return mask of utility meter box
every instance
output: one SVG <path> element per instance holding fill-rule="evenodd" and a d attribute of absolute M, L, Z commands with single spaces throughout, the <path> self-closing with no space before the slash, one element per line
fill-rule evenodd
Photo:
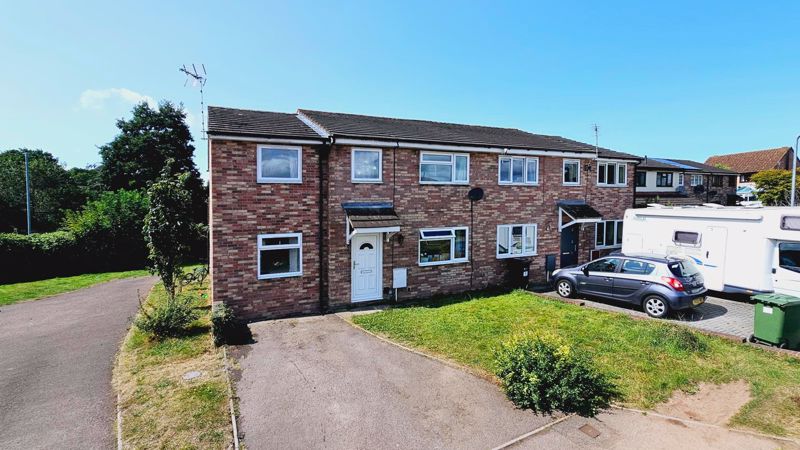
<path fill-rule="evenodd" d="M 407 268 L 394 268 L 393 271 L 393 282 L 392 289 L 407 288 Z"/>

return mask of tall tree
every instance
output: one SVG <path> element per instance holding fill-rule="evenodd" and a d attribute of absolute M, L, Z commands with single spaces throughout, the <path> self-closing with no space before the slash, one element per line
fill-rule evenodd
<path fill-rule="evenodd" d="M 116 122 L 120 132 L 110 143 L 99 148 L 102 159 L 101 173 L 103 181 L 111 190 L 122 189 L 144 190 L 157 180 L 169 159 L 173 160 L 170 175 L 187 173 L 187 185 L 190 190 L 193 207 L 192 219 L 203 224 L 207 222 L 206 210 L 207 196 L 197 168 L 192 158 L 195 149 L 192 143 L 192 137 L 186 121 L 186 114 L 181 105 L 176 106 L 168 101 L 163 101 L 154 109 L 144 102 L 134 106 L 131 119 L 121 119 Z"/>
<path fill-rule="evenodd" d="M 24 152 L 28 150 L 30 183 L 32 230 L 37 231 L 51 231 L 59 227 L 64 216 L 63 210 L 78 207 L 73 196 L 75 187 L 68 172 L 55 156 L 42 150 L 13 149 L 0 153 L 0 232 L 23 232 L 26 228 L 26 209 Z"/>

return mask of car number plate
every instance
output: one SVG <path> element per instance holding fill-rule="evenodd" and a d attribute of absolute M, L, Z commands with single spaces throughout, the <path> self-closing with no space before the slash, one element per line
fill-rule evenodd
<path fill-rule="evenodd" d="M 705 302 L 705 297 L 698 297 L 694 299 L 693 298 L 692 304 L 695 306 L 699 305 Z"/>

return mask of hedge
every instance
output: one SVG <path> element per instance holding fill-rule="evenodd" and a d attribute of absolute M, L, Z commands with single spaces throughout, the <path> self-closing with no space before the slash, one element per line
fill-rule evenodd
<path fill-rule="evenodd" d="M 52 232 L 27 235 L 8 233 L 0 233 L 0 283 L 8 283 L 34 280 L 102 271 L 121 270 L 145 267 L 144 251 L 124 255 L 109 253 L 107 245 L 102 245 L 87 238 L 79 239 L 72 233 L 67 231 Z"/>

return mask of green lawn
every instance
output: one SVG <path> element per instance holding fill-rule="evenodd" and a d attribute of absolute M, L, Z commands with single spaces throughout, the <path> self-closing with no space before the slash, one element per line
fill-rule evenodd
<path fill-rule="evenodd" d="M 149 275 L 147 270 L 133 270 L 131 271 L 97 273 L 57 278 L 28 282 L 0 285 L 0 306 L 8 305 L 22 301 L 39 299 L 45 297 L 76 290 L 100 283 L 116 279 Z"/>
<path fill-rule="evenodd" d="M 113 384 L 119 396 L 122 413 L 122 434 L 125 448 L 178 448 L 182 449 L 231 448 L 232 429 L 229 416 L 227 384 L 222 350 L 214 346 L 211 334 L 210 311 L 211 302 L 207 280 L 203 285 L 193 284 L 183 288 L 183 292 L 194 297 L 194 306 L 201 316 L 191 326 L 187 336 L 154 340 L 133 325 L 119 350 L 113 374 Z M 167 301 L 162 284 L 158 282 L 146 300 L 147 308 Z M 203 375 L 193 380 L 184 380 L 183 375 L 191 371 L 199 371 Z"/>
<path fill-rule="evenodd" d="M 691 391 L 700 381 L 723 383 L 741 379 L 750 382 L 753 398 L 731 421 L 731 425 L 779 435 L 800 436 L 800 360 L 695 332 L 682 327 L 649 320 L 635 320 L 626 315 L 601 311 L 535 296 L 521 290 L 507 294 L 479 296 L 471 300 L 449 299 L 433 301 L 417 306 L 393 308 L 379 313 L 357 316 L 352 319 L 359 326 L 397 341 L 440 355 L 488 374 L 493 373 L 493 354 L 500 343 L 516 333 L 529 332 L 558 336 L 574 347 L 590 354 L 600 369 L 614 376 L 624 396 L 624 404 L 647 409 L 668 399 L 675 389 Z"/>

